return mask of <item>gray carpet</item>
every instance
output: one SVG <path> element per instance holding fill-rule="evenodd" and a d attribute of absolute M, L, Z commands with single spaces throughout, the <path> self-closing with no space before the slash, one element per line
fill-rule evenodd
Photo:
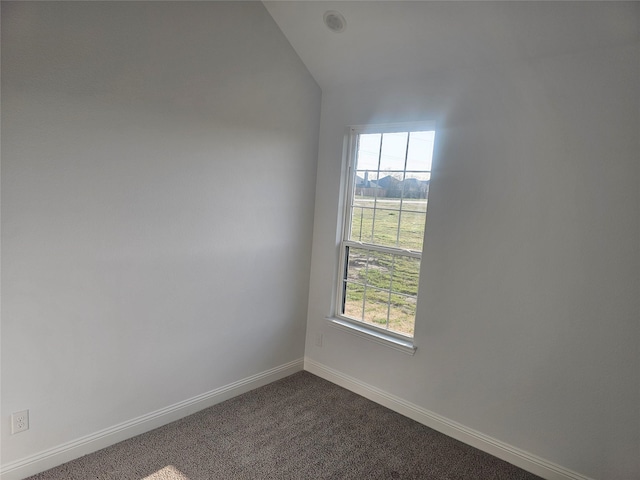
<path fill-rule="evenodd" d="M 531 480 L 540 478 L 503 461 L 448 437 L 309 373 L 301 372 L 214 406 L 178 421 L 34 476 L 30 480 L 112 480 L 311 479 L 336 479 Z"/>

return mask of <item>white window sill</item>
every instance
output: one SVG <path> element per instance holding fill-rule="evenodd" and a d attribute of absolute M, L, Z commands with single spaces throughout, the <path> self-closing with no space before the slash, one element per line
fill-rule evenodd
<path fill-rule="evenodd" d="M 417 348 L 413 344 L 411 340 L 405 340 L 368 328 L 364 325 L 360 325 L 346 321 L 336 317 L 327 317 L 326 319 L 330 325 L 346 332 L 399 351 L 409 355 L 414 355 Z"/>

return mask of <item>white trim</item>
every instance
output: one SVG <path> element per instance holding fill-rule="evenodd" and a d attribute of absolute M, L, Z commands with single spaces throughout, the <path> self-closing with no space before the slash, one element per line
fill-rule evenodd
<path fill-rule="evenodd" d="M 295 373 L 303 369 L 303 358 L 296 360 L 251 376 L 205 393 L 94 433 L 9 463 L 0 467 L 0 479 L 5 480 L 18 480 L 41 472 L 135 436 L 149 431 L 254 389 L 270 383 Z"/>
<path fill-rule="evenodd" d="M 341 193 L 343 196 L 343 203 L 340 214 L 342 218 L 340 223 L 341 227 L 339 234 L 339 251 L 337 273 L 335 280 L 335 299 L 332 312 L 336 315 L 340 314 L 341 305 L 343 301 L 343 277 L 345 265 L 345 249 L 343 244 L 345 237 L 349 236 L 351 218 L 350 214 L 348 214 L 352 197 L 352 191 L 354 187 L 355 171 L 354 161 L 356 156 L 357 142 L 355 142 L 356 133 L 350 128 L 348 136 L 348 148 L 346 154 L 346 168 L 342 173 L 345 182 L 344 189 Z"/>
<path fill-rule="evenodd" d="M 417 348 L 409 337 L 406 340 L 381 332 L 373 328 L 369 328 L 364 325 L 360 325 L 359 322 L 346 320 L 338 317 L 327 317 L 326 319 L 331 326 L 338 328 L 346 332 L 368 340 L 402 352 L 413 356 Z"/>
<path fill-rule="evenodd" d="M 417 122 L 396 123 L 376 124 L 355 125 L 349 126 L 349 131 L 354 134 L 383 133 L 395 133 L 411 131 L 437 131 L 437 122 L 433 121 L 419 121 Z"/>
<path fill-rule="evenodd" d="M 362 396 L 431 428 L 508 462 L 516 466 L 548 480 L 594 480 L 588 477 L 546 460 L 446 418 L 403 399 L 360 381 L 306 357 L 304 361 L 304 370 L 316 375 Z"/>

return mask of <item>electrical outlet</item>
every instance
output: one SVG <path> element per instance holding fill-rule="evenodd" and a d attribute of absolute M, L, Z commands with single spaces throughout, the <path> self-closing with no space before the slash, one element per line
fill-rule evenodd
<path fill-rule="evenodd" d="M 316 346 L 321 347 L 322 347 L 323 340 L 323 336 L 322 333 L 316 333 L 315 340 L 315 342 Z"/>
<path fill-rule="evenodd" d="M 11 416 L 11 434 L 15 434 L 29 429 L 29 410 L 25 410 L 20 412 L 14 413 Z"/>

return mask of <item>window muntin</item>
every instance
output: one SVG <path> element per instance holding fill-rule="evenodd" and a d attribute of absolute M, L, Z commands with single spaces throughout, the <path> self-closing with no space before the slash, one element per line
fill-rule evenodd
<path fill-rule="evenodd" d="M 421 256 L 425 225 L 435 131 L 427 129 L 366 133 L 353 129 L 352 134 L 353 149 L 351 153 L 342 250 L 342 261 L 338 308 L 338 317 L 365 324 L 371 328 L 402 337 L 412 337 L 414 329 Z"/>

